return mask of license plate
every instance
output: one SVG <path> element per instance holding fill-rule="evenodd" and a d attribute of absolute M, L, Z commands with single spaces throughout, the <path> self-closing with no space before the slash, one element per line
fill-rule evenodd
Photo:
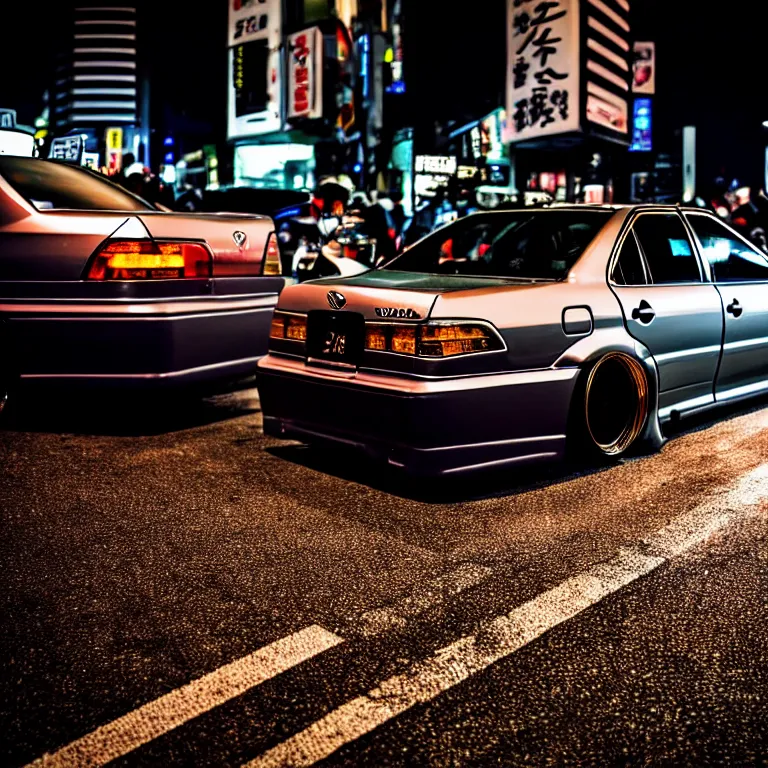
<path fill-rule="evenodd" d="M 330 312 L 319 310 L 309 312 L 307 328 L 307 357 L 310 362 L 325 362 L 357 367 L 364 348 L 365 332 L 364 319 L 361 314 L 349 312 Z"/>

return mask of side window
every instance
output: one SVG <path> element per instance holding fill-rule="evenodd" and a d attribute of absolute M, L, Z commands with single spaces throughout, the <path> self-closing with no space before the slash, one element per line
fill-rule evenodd
<path fill-rule="evenodd" d="M 686 217 L 702 245 L 702 253 L 712 267 L 713 275 L 716 282 L 768 281 L 768 259 L 756 249 L 752 247 L 739 238 L 721 223 L 707 216 L 691 214 Z"/>
<path fill-rule="evenodd" d="M 612 276 L 612 281 L 618 285 L 630 286 L 646 284 L 645 272 L 642 261 L 642 257 L 633 231 L 630 231 L 623 242 L 619 256 L 614 268 Z"/>
<path fill-rule="evenodd" d="M 637 238 L 649 268 L 649 282 L 656 284 L 665 284 L 701 282 L 702 278 L 696 256 L 683 222 L 677 214 L 645 214 L 638 217 L 633 226 Z"/>

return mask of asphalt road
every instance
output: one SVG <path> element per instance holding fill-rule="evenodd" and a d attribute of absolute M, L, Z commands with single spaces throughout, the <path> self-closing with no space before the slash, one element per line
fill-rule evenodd
<path fill-rule="evenodd" d="M 113 396 L 81 402 L 50 396 L 34 398 L 12 416 L 0 438 L 0 764 L 158 766 L 403 765 L 448 766 L 503 765 L 768 765 L 768 409 L 765 403 L 677 429 L 659 454 L 601 468 L 558 467 L 441 483 L 414 483 L 365 464 L 357 456 L 321 452 L 263 437 L 257 392 L 252 389 L 201 401 L 155 404 Z"/>

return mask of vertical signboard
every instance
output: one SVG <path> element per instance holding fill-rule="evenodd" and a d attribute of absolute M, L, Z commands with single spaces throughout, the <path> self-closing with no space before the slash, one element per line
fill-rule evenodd
<path fill-rule="evenodd" d="M 580 130 L 579 88 L 579 0 L 552 0 L 535 4 L 521 0 L 507 0 L 507 141 L 514 142 Z"/>
<path fill-rule="evenodd" d="M 287 78 L 288 82 L 287 95 L 288 102 L 286 115 L 288 120 L 300 118 L 316 119 L 322 117 L 322 108 L 323 40 L 321 31 L 317 26 L 287 36 Z"/>
<path fill-rule="evenodd" d="M 117 173 L 121 170 L 122 166 L 123 130 L 119 127 L 114 127 L 106 129 L 106 149 L 107 167 L 108 173 L 112 175 Z"/>
<path fill-rule="evenodd" d="M 229 84 L 228 113 L 228 139 L 259 135 L 282 130 L 281 101 L 281 55 L 280 50 L 282 21 L 280 0 L 229 0 L 228 32 Z"/>
<path fill-rule="evenodd" d="M 655 94 L 655 44 L 652 42 L 635 42 L 633 48 L 633 72 L 632 91 L 635 93 L 651 95 Z"/>
<path fill-rule="evenodd" d="M 106 130 L 106 142 L 108 150 L 122 150 L 123 146 L 123 130 L 119 127 L 113 127 Z"/>
<path fill-rule="evenodd" d="M 652 102 L 650 98 L 636 98 L 634 101 L 633 116 L 633 124 L 632 141 L 628 151 L 637 152 L 648 152 L 652 151 Z"/>
<path fill-rule="evenodd" d="M 696 191 L 696 126 L 685 126 L 683 129 L 683 150 L 682 154 L 683 166 L 683 201 L 687 203 L 694 199 Z"/>
<path fill-rule="evenodd" d="M 403 66 L 403 52 L 404 48 L 403 43 L 403 33 L 404 15 L 402 6 L 404 0 L 394 0 L 392 12 L 392 40 L 393 42 L 391 50 L 385 61 L 390 67 L 391 82 L 387 87 L 387 91 L 391 93 L 404 93 L 406 89 L 405 84 Z"/>

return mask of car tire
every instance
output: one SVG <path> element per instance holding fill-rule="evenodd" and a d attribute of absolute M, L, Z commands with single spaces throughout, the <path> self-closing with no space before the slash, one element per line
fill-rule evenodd
<path fill-rule="evenodd" d="M 581 379 L 574 403 L 574 414 L 577 418 L 574 431 L 580 455 L 586 454 L 591 459 L 616 460 L 626 455 L 640 440 L 646 430 L 651 409 L 651 394 L 647 374 L 642 364 L 633 357 L 623 352 L 611 352 L 602 356 L 587 369 Z"/>

